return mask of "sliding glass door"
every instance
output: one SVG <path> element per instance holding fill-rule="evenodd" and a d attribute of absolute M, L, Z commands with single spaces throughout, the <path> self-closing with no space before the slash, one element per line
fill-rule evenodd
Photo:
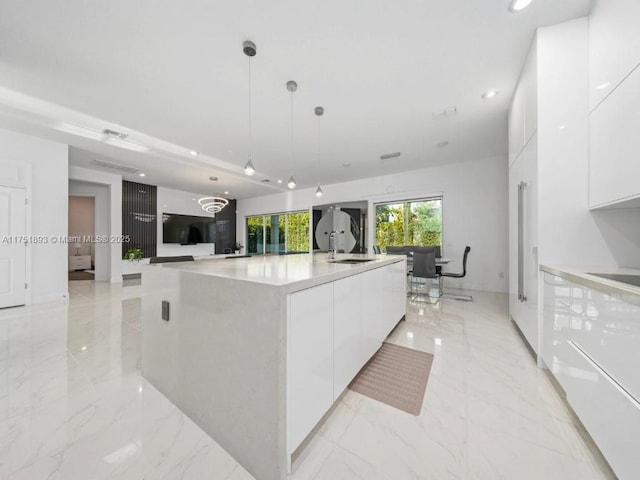
<path fill-rule="evenodd" d="M 442 197 L 431 198 L 380 204 L 376 204 L 376 244 L 384 251 L 387 246 L 418 245 L 427 246 L 442 246 Z"/>
<path fill-rule="evenodd" d="M 258 254 L 269 253 L 276 254 L 309 253 L 309 212 L 288 212 L 284 213 L 246 217 L 246 230 L 247 234 L 246 245 L 248 254 Z"/>

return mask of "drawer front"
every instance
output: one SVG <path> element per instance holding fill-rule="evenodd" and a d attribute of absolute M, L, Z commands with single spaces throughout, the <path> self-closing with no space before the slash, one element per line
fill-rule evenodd
<path fill-rule="evenodd" d="M 571 377 L 566 386 L 567 400 L 591 435 L 613 469 L 620 479 L 637 478 L 637 473 L 640 469 L 640 455 L 640 403 L 617 385 L 596 363 L 586 357 L 574 343 L 569 342 L 568 348 Z"/>
<path fill-rule="evenodd" d="M 586 320 L 588 328 L 576 333 L 574 337 L 575 342 L 596 363 L 636 398 L 640 399 L 640 375 L 637 370 L 640 363 L 640 307 L 623 301 L 603 293 L 585 288 L 586 301 Z"/>

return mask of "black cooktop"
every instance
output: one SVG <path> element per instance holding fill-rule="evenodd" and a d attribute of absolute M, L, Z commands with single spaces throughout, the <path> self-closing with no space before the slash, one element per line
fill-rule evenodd
<path fill-rule="evenodd" d="M 640 287 L 640 275 L 620 274 L 593 273 L 587 273 L 590 275 L 612 280 Z"/>

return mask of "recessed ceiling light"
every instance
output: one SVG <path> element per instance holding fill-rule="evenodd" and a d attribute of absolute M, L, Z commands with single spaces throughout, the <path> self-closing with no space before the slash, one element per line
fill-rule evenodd
<path fill-rule="evenodd" d="M 282 179 L 278 179 L 277 182 L 277 183 L 282 184 L 283 182 L 283 180 Z"/>
<path fill-rule="evenodd" d="M 229 194 L 229 191 L 224 191 L 224 194 L 227 195 Z"/>
<path fill-rule="evenodd" d="M 145 173 L 141 172 L 138 174 L 140 177 L 145 177 L 146 175 Z"/>
<path fill-rule="evenodd" d="M 497 90 L 490 90 L 486 92 L 485 91 L 482 95 L 482 98 L 486 100 L 487 99 L 491 99 L 495 97 L 499 94 L 499 91 Z"/>
<path fill-rule="evenodd" d="M 610 82 L 606 82 L 597 86 L 596 89 L 597 89 L 601 90 L 606 88 L 610 86 Z"/>
<path fill-rule="evenodd" d="M 533 0 L 511 0 L 509 4 L 509 11 L 514 12 L 518 12 L 523 10 L 527 7 L 529 6 L 532 1 Z"/>
<path fill-rule="evenodd" d="M 194 156 L 200 155 L 198 154 L 200 153 L 194 150 L 191 150 L 189 153 Z"/>

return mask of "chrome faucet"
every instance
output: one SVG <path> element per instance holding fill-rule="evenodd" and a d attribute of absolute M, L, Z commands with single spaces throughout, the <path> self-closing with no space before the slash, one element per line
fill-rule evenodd
<path fill-rule="evenodd" d="M 328 258 L 331 259 L 335 259 L 336 248 L 335 243 L 335 235 L 339 232 L 335 231 L 331 231 L 329 235 L 329 241 Z"/>

